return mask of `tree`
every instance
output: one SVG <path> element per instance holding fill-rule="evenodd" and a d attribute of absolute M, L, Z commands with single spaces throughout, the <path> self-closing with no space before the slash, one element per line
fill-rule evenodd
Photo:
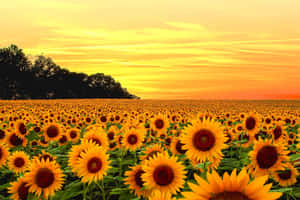
<path fill-rule="evenodd" d="M 89 76 L 84 73 L 76 73 L 62 68 L 55 63 L 51 58 L 43 56 L 37 56 L 33 64 L 29 60 L 25 55 L 22 50 L 15 45 L 12 45 L 7 48 L 0 49 L 0 98 L 9 99 L 40 99 L 47 98 L 45 99 L 70 98 L 138 98 L 135 96 L 130 94 L 127 90 L 122 88 L 120 83 L 115 81 L 111 76 L 105 75 L 102 73 L 97 73 Z"/>

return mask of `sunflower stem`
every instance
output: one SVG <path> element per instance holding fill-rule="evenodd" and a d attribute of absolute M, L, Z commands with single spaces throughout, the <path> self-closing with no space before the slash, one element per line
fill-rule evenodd
<path fill-rule="evenodd" d="M 104 182 L 102 178 L 101 182 L 101 186 L 98 181 L 96 182 L 95 182 L 98 187 L 99 187 L 101 191 L 102 197 L 103 200 L 106 200 L 105 192 L 104 187 Z"/>
<path fill-rule="evenodd" d="M 88 189 L 88 184 L 87 186 L 84 182 L 84 187 L 83 200 L 86 200 L 86 196 Z"/>

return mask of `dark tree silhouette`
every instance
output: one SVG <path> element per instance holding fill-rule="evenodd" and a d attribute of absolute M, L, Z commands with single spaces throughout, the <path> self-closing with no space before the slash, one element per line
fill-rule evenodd
<path fill-rule="evenodd" d="M 99 73 L 88 76 L 87 74 L 71 72 L 58 66 L 52 59 L 42 56 L 38 56 L 32 64 L 21 49 L 19 49 L 16 45 L 12 45 L 9 47 L 0 49 L 0 98 L 5 99 L 48 99 L 71 98 L 138 98 L 138 97 L 129 93 L 126 89 L 122 88 L 120 83 L 115 81 L 111 76 L 104 75 L 103 73 Z"/>

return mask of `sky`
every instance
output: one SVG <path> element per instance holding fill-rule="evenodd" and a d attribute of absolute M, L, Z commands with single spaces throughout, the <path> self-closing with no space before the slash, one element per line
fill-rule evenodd
<path fill-rule="evenodd" d="M 294 0 L 189 0 L 35 0 L 11 0 L 1 4 L 0 11 L 1 15 L 0 26 L 0 48 L 15 44 L 28 55 L 43 55 L 51 57 L 57 64 L 72 71 L 90 74 L 100 72 L 111 76 L 130 92 L 144 99 L 300 99 L 300 0 Z"/>

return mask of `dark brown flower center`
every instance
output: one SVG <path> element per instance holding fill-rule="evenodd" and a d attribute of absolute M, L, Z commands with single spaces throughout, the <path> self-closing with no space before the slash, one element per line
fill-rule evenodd
<path fill-rule="evenodd" d="M 188 150 L 185 150 L 182 148 L 184 144 L 181 143 L 179 139 L 176 144 L 176 149 L 178 153 L 183 154 Z"/>
<path fill-rule="evenodd" d="M 73 139 L 77 137 L 77 132 L 73 130 L 70 132 L 70 137 Z"/>
<path fill-rule="evenodd" d="M 25 186 L 28 184 L 25 182 L 24 182 L 19 186 L 18 191 L 18 195 L 20 200 L 27 200 L 27 198 L 29 191 L 29 186 Z"/>
<path fill-rule="evenodd" d="M 24 166 L 25 162 L 25 160 L 21 157 L 17 157 L 16 159 L 15 157 L 14 164 L 17 168 L 20 168 Z"/>
<path fill-rule="evenodd" d="M 37 146 L 38 143 L 35 141 L 34 140 L 31 144 L 32 147 Z"/>
<path fill-rule="evenodd" d="M 278 137 L 279 139 L 282 134 L 282 130 L 280 126 L 276 126 L 276 127 L 273 131 L 274 137 L 276 141 L 278 139 Z"/>
<path fill-rule="evenodd" d="M 135 182 L 138 186 L 142 188 L 143 187 L 145 182 L 143 181 L 141 177 L 143 173 L 146 173 L 142 170 L 138 170 L 136 173 L 134 179 L 135 177 Z"/>
<path fill-rule="evenodd" d="M 59 133 L 59 130 L 57 126 L 53 125 L 52 125 L 48 127 L 46 131 L 48 137 L 53 138 L 57 137 Z"/>
<path fill-rule="evenodd" d="M 251 117 L 248 117 L 246 120 L 246 129 L 251 131 L 252 130 L 255 128 L 256 122 L 255 118 Z"/>
<path fill-rule="evenodd" d="M 109 132 L 108 135 L 109 140 L 113 140 L 114 138 L 114 132 Z"/>
<path fill-rule="evenodd" d="M 4 131 L 0 129 L 0 140 L 4 138 L 5 136 L 5 131 Z"/>
<path fill-rule="evenodd" d="M 114 142 L 110 143 L 109 146 L 110 148 L 114 148 L 116 145 L 116 143 Z"/>
<path fill-rule="evenodd" d="M 252 200 L 250 199 L 242 193 L 240 192 L 221 192 L 223 193 L 219 193 L 213 197 L 212 197 L 208 200 Z"/>
<path fill-rule="evenodd" d="M 106 116 L 102 116 L 100 119 L 101 122 L 106 122 L 107 120 Z"/>
<path fill-rule="evenodd" d="M 21 123 L 19 126 L 19 132 L 23 135 L 25 135 L 27 131 L 27 129 L 25 125 L 23 124 L 25 123 Z"/>
<path fill-rule="evenodd" d="M 15 134 L 12 134 L 9 139 L 10 143 L 14 146 L 22 145 L 23 141 L 23 139 L 22 139 Z"/>
<path fill-rule="evenodd" d="M 60 143 L 63 144 L 67 142 L 67 137 L 64 135 L 62 135 L 62 136 L 59 140 Z"/>
<path fill-rule="evenodd" d="M 276 148 L 272 146 L 264 146 L 258 151 L 256 159 L 257 159 L 257 162 L 260 168 L 265 169 L 267 169 L 271 167 L 275 164 L 278 159 L 278 154 Z"/>
<path fill-rule="evenodd" d="M 87 164 L 87 168 L 90 173 L 97 173 L 102 167 L 102 163 L 101 159 L 98 158 L 98 157 L 94 157 L 90 159 Z"/>
<path fill-rule="evenodd" d="M 54 174 L 50 169 L 46 168 L 39 168 L 35 176 L 35 183 L 36 183 L 38 187 L 45 188 L 46 188 L 53 184 L 55 179 Z"/>
<path fill-rule="evenodd" d="M 267 123 L 265 124 L 270 124 L 271 123 L 271 119 L 270 118 L 266 118 L 265 122 Z"/>
<path fill-rule="evenodd" d="M 201 151 L 208 151 L 214 146 L 215 142 L 215 138 L 213 134 L 210 130 L 204 129 L 200 129 L 202 130 L 197 131 L 194 136 L 193 139 L 193 143 L 195 148 Z"/>
<path fill-rule="evenodd" d="M 287 180 L 291 178 L 292 174 L 291 170 L 286 170 L 286 171 L 278 173 L 279 178 L 283 180 Z"/>
<path fill-rule="evenodd" d="M 41 128 L 39 127 L 35 127 L 34 130 L 37 134 L 38 133 L 41 131 Z"/>
<path fill-rule="evenodd" d="M 174 177 L 174 173 L 172 169 L 168 166 L 164 165 L 163 166 L 159 166 L 155 169 L 153 174 L 154 180 L 158 185 L 163 186 L 169 185 L 173 181 Z"/>
<path fill-rule="evenodd" d="M 155 127 L 158 129 L 162 129 L 164 126 L 164 121 L 161 119 L 156 119 L 155 122 Z"/>
<path fill-rule="evenodd" d="M 137 143 L 138 139 L 138 137 L 134 134 L 132 134 L 128 136 L 127 140 L 129 144 L 133 145 Z"/>

